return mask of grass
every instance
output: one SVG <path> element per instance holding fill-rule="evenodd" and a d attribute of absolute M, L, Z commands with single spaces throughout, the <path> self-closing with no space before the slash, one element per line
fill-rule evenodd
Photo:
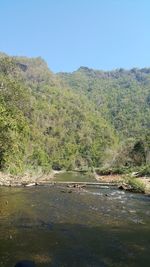
<path fill-rule="evenodd" d="M 144 183 L 137 178 L 135 178 L 130 175 L 126 175 L 124 178 L 125 182 L 129 185 L 132 191 L 138 193 L 145 193 L 145 189 L 146 187 Z"/>

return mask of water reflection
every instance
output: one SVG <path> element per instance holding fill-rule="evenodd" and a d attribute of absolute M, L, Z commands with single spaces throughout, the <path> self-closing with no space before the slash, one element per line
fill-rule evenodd
<path fill-rule="evenodd" d="M 69 182 L 67 181 L 71 182 L 69 181 L 82 182 L 80 181 L 87 182 L 96 182 L 96 180 L 94 176 L 95 175 L 85 173 L 83 172 L 63 172 L 56 174 L 54 178 L 54 181 L 62 181 Z"/>

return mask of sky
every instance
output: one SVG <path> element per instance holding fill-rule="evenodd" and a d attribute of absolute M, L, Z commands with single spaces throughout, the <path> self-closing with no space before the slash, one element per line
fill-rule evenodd
<path fill-rule="evenodd" d="M 81 66 L 86 66 L 90 68 L 105 70 L 110 70 L 118 68 L 122 68 L 129 69 L 135 67 L 139 68 L 150 67 L 150 0 L 0 0 L 0 51 L 12 55 L 34 57 L 40 56 L 46 60 L 50 69 L 55 72 L 64 71 L 71 72 L 77 69 Z"/>

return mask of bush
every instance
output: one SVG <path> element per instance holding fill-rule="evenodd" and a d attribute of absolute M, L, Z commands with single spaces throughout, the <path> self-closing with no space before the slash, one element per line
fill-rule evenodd
<path fill-rule="evenodd" d="M 150 175 L 150 166 L 149 165 L 147 166 L 142 167 L 142 168 L 139 172 L 140 176 L 144 176 L 148 175 L 146 176 Z"/>
<path fill-rule="evenodd" d="M 115 167 L 113 168 L 104 168 L 96 169 L 96 173 L 100 175 L 106 175 L 121 174 L 126 174 L 130 173 L 131 169 L 128 167 Z"/>
<path fill-rule="evenodd" d="M 144 183 L 137 178 L 134 178 L 130 176 L 125 176 L 125 180 L 128 185 L 131 186 L 131 190 L 137 193 L 145 193 L 145 187 Z"/>

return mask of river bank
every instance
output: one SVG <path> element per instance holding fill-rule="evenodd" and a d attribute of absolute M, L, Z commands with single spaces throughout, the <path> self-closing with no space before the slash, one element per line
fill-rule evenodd
<path fill-rule="evenodd" d="M 63 181 L 66 185 L 72 182 L 79 184 L 78 183 L 82 182 L 86 185 L 87 181 L 93 183 L 93 184 L 97 182 L 101 184 L 108 184 L 108 186 L 112 184 L 114 184 L 119 188 L 126 191 L 139 192 L 143 193 L 150 194 L 150 177 L 141 177 L 130 179 L 126 176 L 118 174 L 114 175 L 99 175 L 95 173 L 93 175 L 92 173 L 91 181 L 84 178 L 88 176 L 88 174 L 86 174 L 86 176 L 81 178 L 81 181 L 75 177 L 74 182 L 70 179 L 66 181 L 66 176 Z M 29 174 L 15 176 L 7 173 L 4 173 L 0 172 L 0 186 L 19 187 L 27 187 L 39 185 L 43 185 L 54 184 L 58 182 L 59 180 L 60 174 L 63 175 L 63 173 L 68 174 L 69 178 L 71 173 L 72 172 L 60 171 L 53 170 L 48 174 L 37 174 L 33 175 Z M 56 178 L 57 175 L 57 180 Z M 139 190 L 138 188 L 139 185 Z"/>
<path fill-rule="evenodd" d="M 52 181 L 54 177 L 58 172 L 58 171 L 53 170 L 48 174 L 42 174 L 44 173 L 37 174 L 37 173 L 33 175 L 28 173 L 23 175 L 14 175 L 7 173 L 0 172 L 0 186 L 21 186 L 36 185 L 45 184 L 51 182 L 53 182 Z M 64 171 L 59 171 L 59 173 L 62 172 Z"/>
<path fill-rule="evenodd" d="M 96 175 L 96 177 L 97 181 L 101 182 L 116 183 L 117 183 L 120 188 L 120 189 L 128 191 L 133 191 L 134 193 L 134 184 L 136 183 L 142 186 L 143 190 L 143 192 L 141 193 L 150 194 L 150 177 L 137 177 L 139 178 L 133 177 L 131 179 L 131 175 L 127 176 L 129 175 L 124 176 L 124 175 L 117 174 L 115 175 L 105 175 L 99 176 L 101 175 Z M 134 183 L 131 182 L 134 180 Z"/>

